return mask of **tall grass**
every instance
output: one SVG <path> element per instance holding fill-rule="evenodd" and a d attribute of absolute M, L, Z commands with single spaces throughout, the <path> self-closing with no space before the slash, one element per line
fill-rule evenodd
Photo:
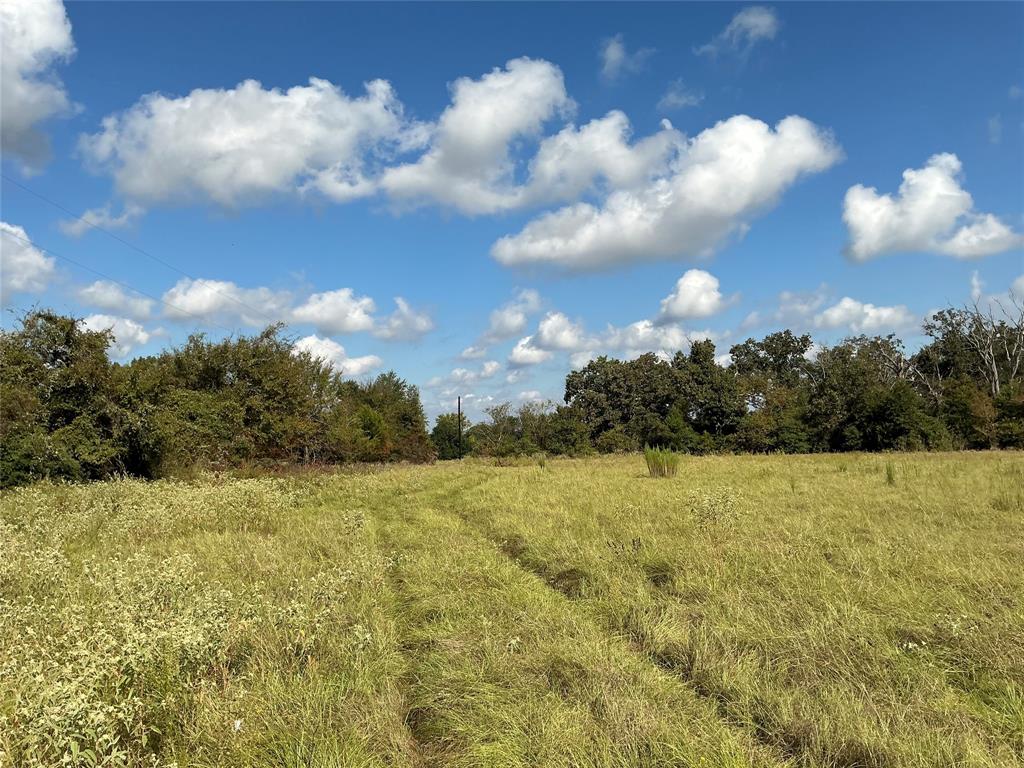
<path fill-rule="evenodd" d="M 373 766 L 703 766 L 707 768 L 1006 767 L 1020 764 L 1024 679 L 1024 575 L 1019 566 L 1021 527 L 1023 460 L 1015 454 L 985 453 L 901 456 L 898 483 L 888 487 L 875 455 L 702 457 L 672 482 L 651 483 L 638 476 L 637 456 L 549 461 L 541 474 L 537 459 L 499 468 L 484 460 L 289 480 L 201 478 L 189 483 L 123 481 L 81 486 L 40 484 L 0 495 L 0 766 L 216 767 L 266 765 Z M 681 457 L 653 450 L 664 457 L 675 471 Z"/>
<path fill-rule="evenodd" d="M 680 461 L 680 455 L 668 449 L 654 448 L 647 446 L 644 450 L 644 455 L 649 473 L 652 478 L 669 477 L 674 477 L 677 473 Z"/>

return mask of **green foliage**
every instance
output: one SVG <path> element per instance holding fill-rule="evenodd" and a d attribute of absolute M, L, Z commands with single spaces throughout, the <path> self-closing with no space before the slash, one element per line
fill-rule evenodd
<path fill-rule="evenodd" d="M 668 449 L 654 448 L 646 446 L 644 450 L 644 456 L 649 474 L 652 478 L 673 477 L 677 474 L 680 461 L 680 455 Z"/>
<path fill-rule="evenodd" d="M 110 333 L 87 331 L 72 319 L 43 311 L 26 314 L 18 331 L 0 331 L 0 486 L 10 486 L 49 476 L 80 480 L 96 479 L 127 469 L 131 461 L 130 450 L 133 434 L 140 426 L 119 404 L 106 349 L 110 341 Z"/>
<path fill-rule="evenodd" d="M 504 459 L 542 453 L 573 456 L 636 451 L 643 445 L 700 455 L 737 451 L 760 453 L 1024 448 L 1024 316 L 997 317 L 969 308 L 938 311 L 923 327 L 931 341 L 910 357 L 896 337 L 852 337 L 830 347 L 815 348 L 809 336 L 783 331 L 732 346 L 730 365 L 722 365 L 711 340 L 697 341 L 670 359 L 648 352 L 628 361 L 600 357 L 566 376 L 564 403 L 499 404 L 487 410 L 487 419 L 473 426 L 464 421 L 462 453 Z M 110 334 L 89 332 L 73 319 L 44 311 L 27 314 L 15 330 L 0 331 L 0 486 L 12 486 L 43 478 L 90 480 L 125 473 L 147 477 L 241 466 L 256 467 L 347 462 L 428 461 L 459 456 L 457 415 L 439 415 L 430 436 L 417 389 L 391 372 L 365 382 L 343 380 L 325 362 L 296 351 L 280 325 L 258 334 L 212 342 L 199 334 L 180 347 L 124 365 L 111 364 L 106 355 Z"/>
<path fill-rule="evenodd" d="M 278 464 L 359 461 L 429 461 L 434 455 L 417 389 L 390 372 L 364 383 L 343 380 L 323 362 L 293 351 L 293 341 L 283 335 L 281 326 L 273 326 L 255 336 L 211 342 L 197 334 L 181 347 L 123 365 L 111 364 L 106 355 L 110 334 L 87 331 L 76 320 L 44 311 L 27 314 L 16 329 L 0 333 L 0 484 L 9 487 L 42 478 L 94 480 L 125 472 L 145 477 L 246 464 Z"/>
<path fill-rule="evenodd" d="M 460 445 L 460 426 L 458 413 L 446 413 L 437 416 L 430 438 L 438 458 L 442 460 L 447 460 L 461 458 L 472 451 L 468 436 L 471 425 L 465 415 L 461 414 L 461 449 Z"/>

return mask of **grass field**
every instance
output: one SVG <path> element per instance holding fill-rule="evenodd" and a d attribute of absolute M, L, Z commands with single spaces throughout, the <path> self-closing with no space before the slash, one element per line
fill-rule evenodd
<path fill-rule="evenodd" d="M 124 481 L 82 486 L 36 486 L 3 494 L 0 521 L 0 765 L 455 766 L 1015 766 L 1024 763 L 1024 457 L 1016 453 L 684 458 L 675 477 L 651 479 L 641 456 L 500 466 L 474 462 L 283 479 L 207 478 L 193 483 Z"/>

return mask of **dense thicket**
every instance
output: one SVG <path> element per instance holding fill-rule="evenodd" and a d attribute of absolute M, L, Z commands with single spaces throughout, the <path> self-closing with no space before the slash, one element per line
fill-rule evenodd
<path fill-rule="evenodd" d="M 122 365 L 108 361 L 109 333 L 89 331 L 73 319 L 44 311 L 30 312 L 13 331 L 0 331 L 0 484 L 10 486 L 44 477 L 86 480 L 122 473 L 151 477 L 197 468 L 276 464 L 448 459 L 470 454 L 501 457 L 539 452 L 573 455 L 631 450 L 647 445 L 697 453 L 717 451 L 778 452 L 1024 447 L 1024 312 L 1015 304 L 999 315 L 973 308 L 939 310 L 923 327 L 929 341 L 909 356 L 896 337 L 852 337 L 835 346 L 816 348 L 809 336 L 783 331 L 732 346 L 728 366 L 717 363 L 715 345 L 705 340 L 667 360 L 649 353 L 627 361 L 601 357 L 567 376 L 563 405 L 530 403 L 514 411 L 508 403 L 490 408 L 487 420 L 471 426 L 463 417 L 461 450 L 457 415 L 442 413 L 429 437 L 417 389 L 390 372 L 366 382 L 346 381 L 323 361 L 296 352 L 279 325 L 258 335 L 213 342 L 198 334 L 180 347 Z"/>
<path fill-rule="evenodd" d="M 106 351 L 111 341 L 109 333 L 88 331 L 71 318 L 43 311 L 28 314 L 15 330 L 0 332 L 0 480 L 5 487 L 44 477 L 84 480 L 125 473 L 149 477 L 199 467 L 227 467 L 247 463 L 429 460 L 433 454 L 417 389 L 390 372 L 364 383 L 344 380 L 322 361 L 296 353 L 278 325 L 258 335 L 211 342 L 199 334 L 180 347 L 124 365 L 109 362 Z"/>
<path fill-rule="evenodd" d="M 729 366 L 718 364 L 714 343 L 703 340 L 668 360 L 649 353 L 628 361 L 599 357 L 566 378 L 565 405 L 526 405 L 515 413 L 507 403 L 488 410 L 488 421 L 467 428 L 466 451 L 481 455 L 504 456 L 541 451 L 570 454 L 635 450 L 646 445 L 699 453 L 718 451 L 769 452 L 869 451 L 962 448 L 1024 448 L 1024 313 L 1015 303 L 997 315 L 974 307 L 942 310 L 933 315 L 923 329 L 930 341 L 910 356 L 898 338 L 857 336 L 831 347 L 816 347 L 809 336 L 783 331 L 732 346 Z M 440 447 L 438 429 L 453 431 L 455 415 L 440 416 L 434 436 Z"/>

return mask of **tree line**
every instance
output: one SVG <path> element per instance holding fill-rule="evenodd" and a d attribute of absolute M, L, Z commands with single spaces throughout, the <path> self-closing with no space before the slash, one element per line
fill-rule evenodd
<path fill-rule="evenodd" d="M 487 420 L 472 425 L 463 415 L 461 452 L 457 414 L 440 414 L 429 436 L 418 389 L 391 372 L 360 382 L 345 379 L 324 361 L 297 350 L 278 324 L 257 335 L 211 341 L 201 334 L 170 350 L 123 364 L 111 362 L 106 352 L 114 340 L 109 332 L 88 330 L 76 319 L 43 310 L 27 313 L 13 329 L 0 331 L 0 486 L 11 486 L 43 478 L 90 480 L 121 474 L 155 477 L 206 468 L 401 461 L 420 462 L 470 455 L 501 457 L 537 453 L 580 455 L 661 447 L 688 452 L 790 452 L 1024 448 L 1024 311 L 1013 301 L 1000 314 L 976 306 L 935 312 L 922 328 L 929 341 L 911 355 L 896 336 L 857 336 L 830 347 L 815 347 L 810 336 L 783 331 L 731 346 L 729 365 L 719 364 L 713 342 L 701 341 L 667 359 L 648 353 L 627 361 L 602 356 L 566 376 L 564 403 L 499 404 L 487 410 Z"/>
<path fill-rule="evenodd" d="M 514 411 L 508 402 L 488 409 L 487 420 L 472 425 L 463 420 L 466 450 L 471 454 L 500 457 L 538 452 L 557 454 L 632 451 L 648 445 L 688 452 L 816 452 L 1011 448 L 1024 448 L 1024 310 L 1012 299 L 984 310 L 977 306 L 944 309 L 933 314 L 922 329 L 929 341 L 911 355 L 896 336 L 855 336 L 830 347 L 816 347 L 810 337 L 786 330 L 731 346 L 729 365 L 718 364 L 714 343 L 702 340 L 667 360 L 649 352 L 629 361 L 600 357 L 566 376 L 564 404 L 527 404 Z M 441 459 L 458 456 L 456 414 L 439 415 L 431 436 Z"/>
<path fill-rule="evenodd" d="M 324 361 L 296 352 L 278 324 L 257 335 L 214 342 L 195 334 L 182 346 L 122 365 L 110 361 L 106 352 L 113 339 L 108 331 L 90 331 L 75 319 L 44 311 L 27 313 L 14 330 L 0 332 L 0 484 L 10 486 L 46 477 L 79 480 L 99 479 L 122 473 L 152 478 L 201 468 L 349 462 L 428 461 L 434 454 L 417 388 L 390 372 L 363 383 L 344 379 Z"/>

